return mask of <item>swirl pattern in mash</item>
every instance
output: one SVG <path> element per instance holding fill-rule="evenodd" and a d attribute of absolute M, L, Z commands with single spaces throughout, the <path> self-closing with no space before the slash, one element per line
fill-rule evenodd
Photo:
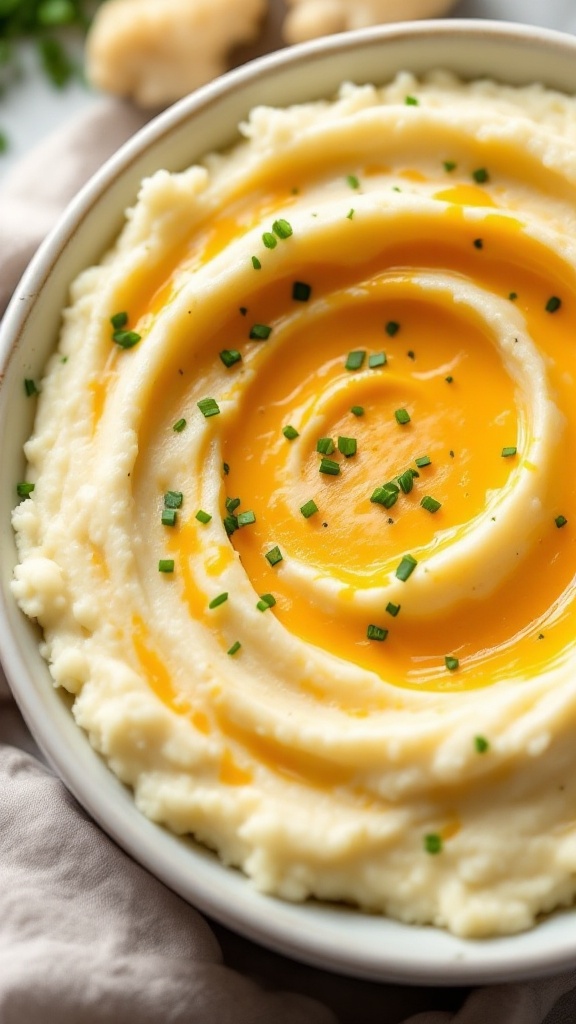
<path fill-rule="evenodd" d="M 292 899 L 341 899 L 409 921 L 434 923 L 471 937 L 525 929 L 541 912 L 573 901 L 576 875 L 574 610 L 576 457 L 575 101 L 537 87 L 513 89 L 486 82 L 465 85 L 440 72 L 421 82 L 405 74 L 384 88 L 344 86 L 338 100 L 281 110 L 256 109 L 243 127 L 244 143 L 178 175 L 160 171 L 145 182 L 115 248 L 75 282 L 58 349 L 42 382 L 36 425 L 26 448 L 32 492 L 13 513 L 20 554 L 13 587 L 21 608 L 44 627 L 44 652 L 55 682 L 75 694 L 74 715 L 147 815 L 216 849 L 225 862 L 241 866 L 261 890 Z"/>

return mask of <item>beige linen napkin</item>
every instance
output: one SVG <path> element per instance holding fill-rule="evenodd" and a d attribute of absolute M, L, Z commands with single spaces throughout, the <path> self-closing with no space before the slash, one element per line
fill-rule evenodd
<path fill-rule="evenodd" d="M 62 784 L 38 758 L 35 746 L 5 688 L 0 710 L 0 1024 L 202 1024 L 425 1024 L 575 1024 L 576 1012 L 576 972 L 542 981 L 463 992 L 380 985 L 333 976 L 277 956 L 209 922 L 121 851 L 81 810 Z M 106 99 L 43 143 L 0 184 L 0 315 L 14 290 L 26 263 L 67 202 L 95 168 L 142 123 L 145 117 L 127 104 Z"/>

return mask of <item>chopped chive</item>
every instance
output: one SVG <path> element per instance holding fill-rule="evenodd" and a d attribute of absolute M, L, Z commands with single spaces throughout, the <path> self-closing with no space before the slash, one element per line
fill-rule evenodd
<path fill-rule="evenodd" d="M 452 383 L 454 379 L 452 375 L 447 375 L 449 376 L 445 377 L 445 381 L 450 384 Z"/>
<path fill-rule="evenodd" d="M 398 332 L 400 328 L 400 324 L 395 321 L 388 321 L 385 326 L 385 330 L 388 335 L 392 337 Z"/>
<path fill-rule="evenodd" d="M 115 331 L 120 330 L 126 326 L 128 322 L 129 317 L 127 311 L 122 311 L 115 314 L 110 317 L 110 322 Z"/>
<path fill-rule="evenodd" d="M 227 367 L 231 367 L 242 359 L 241 354 L 238 350 L 226 349 L 220 351 L 219 356 L 223 364 Z"/>
<path fill-rule="evenodd" d="M 350 352 L 349 352 L 345 362 L 345 368 L 350 371 L 359 370 L 363 364 L 367 353 L 363 350 L 355 350 Z"/>
<path fill-rule="evenodd" d="M 568 521 L 567 518 L 562 515 L 558 515 L 555 519 L 555 523 L 557 527 L 557 528 L 561 528 L 566 525 Z"/>
<path fill-rule="evenodd" d="M 215 399 L 210 397 L 208 397 L 197 402 L 197 406 L 206 419 L 220 413 L 220 409 Z"/>
<path fill-rule="evenodd" d="M 274 249 L 277 245 L 277 238 L 273 233 L 269 232 L 264 232 L 262 236 L 262 240 L 265 247 L 269 249 Z"/>
<path fill-rule="evenodd" d="M 112 339 L 121 349 L 129 349 L 135 346 L 141 339 L 141 335 L 135 331 L 123 330 L 117 330 L 112 334 Z"/>
<path fill-rule="evenodd" d="M 369 368 L 374 369 L 386 365 L 387 359 L 386 355 L 383 351 L 379 353 L 371 354 L 369 357 Z"/>
<path fill-rule="evenodd" d="M 441 502 L 426 494 L 421 500 L 420 504 L 423 508 L 431 513 L 437 512 L 441 507 Z"/>
<path fill-rule="evenodd" d="M 235 498 L 227 497 L 225 501 L 225 505 L 226 509 L 230 514 L 234 513 L 241 503 L 241 499 L 239 497 Z"/>
<path fill-rule="evenodd" d="M 515 456 L 517 453 L 517 446 L 504 446 L 501 452 L 501 456 L 505 458 Z"/>
<path fill-rule="evenodd" d="M 339 463 L 329 458 L 323 457 L 320 463 L 319 472 L 328 475 L 337 476 L 340 472 L 340 467 Z"/>
<path fill-rule="evenodd" d="M 472 173 L 472 176 L 475 182 L 480 184 L 485 183 L 489 180 L 489 174 L 486 168 L 476 168 Z"/>
<path fill-rule="evenodd" d="M 252 524 L 256 522 L 256 517 L 254 511 L 250 510 L 246 510 L 237 514 L 237 523 L 239 528 Z"/>
<path fill-rule="evenodd" d="M 479 250 L 483 248 L 483 240 L 480 238 L 475 238 L 473 242 L 474 247 L 475 247 Z"/>
<path fill-rule="evenodd" d="M 285 438 L 289 440 L 292 440 L 299 436 L 299 432 L 291 425 L 288 425 L 282 428 L 282 432 Z"/>
<path fill-rule="evenodd" d="M 480 735 L 474 736 L 474 744 L 476 751 L 480 754 L 485 753 L 489 748 L 489 743 L 487 739 Z"/>
<path fill-rule="evenodd" d="M 295 281 L 292 287 L 292 296 L 293 300 L 305 302 L 309 300 L 311 293 L 311 286 L 305 282 Z"/>
<path fill-rule="evenodd" d="M 403 493 L 407 494 L 411 492 L 413 488 L 413 483 L 414 477 L 412 471 L 409 469 L 397 477 L 398 483 Z"/>
<path fill-rule="evenodd" d="M 185 429 L 187 422 L 185 418 L 179 418 L 173 425 L 172 430 L 179 433 Z"/>
<path fill-rule="evenodd" d="M 404 425 L 410 423 L 410 416 L 406 409 L 401 408 L 396 410 L 394 414 L 396 420 L 399 425 Z"/>
<path fill-rule="evenodd" d="M 252 340 L 267 340 L 271 334 L 272 328 L 271 326 L 257 323 L 252 326 L 249 333 L 249 338 Z"/>
<path fill-rule="evenodd" d="M 168 490 L 164 496 L 164 508 L 170 508 L 177 509 L 181 508 L 183 501 L 183 493 L 172 490 Z"/>
<path fill-rule="evenodd" d="M 450 671 L 456 671 L 459 667 L 459 659 L 455 657 L 451 656 L 445 656 L 445 664 L 446 668 Z"/>
<path fill-rule="evenodd" d="M 36 395 L 39 393 L 38 389 L 34 380 L 24 378 L 24 387 L 26 395 L 29 397 Z"/>
<path fill-rule="evenodd" d="M 205 525 L 212 520 L 212 515 L 200 509 L 197 512 L 195 516 L 196 520 Z"/>
<path fill-rule="evenodd" d="M 417 560 L 410 554 L 403 557 L 395 572 L 396 577 L 402 582 L 406 582 L 416 567 L 417 565 Z"/>
<path fill-rule="evenodd" d="M 310 499 L 300 507 L 300 511 L 304 518 L 309 518 L 318 511 L 318 507 L 314 501 L 315 500 Z"/>
<path fill-rule="evenodd" d="M 424 850 L 428 853 L 434 855 L 439 854 L 443 848 L 443 843 L 442 838 L 439 834 L 433 833 L 424 836 L 423 840 Z"/>
<path fill-rule="evenodd" d="M 262 265 L 260 260 L 254 254 L 251 258 L 253 268 L 256 270 L 260 270 Z"/>
<path fill-rule="evenodd" d="M 375 489 L 370 498 L 370 502 L 380 504 L 389 509 L 398 501 L 399 489 L 394 483 L 388 483 Z"/>
<path fill-rule="evenodd" d="M 24 481 L 17 483 L 16 487 L 17 495 L 22 498 L 27 497 L 34 491 L 35 487 L 34 483 Z"/>
<path fill-rule="evenodd" d="M 238 529 L 238 525 L 237 516 L 230 514 L 223 518 L 223 524 L 225 528 L 227 535 L 230 536 Z"/>
<path fill-rule="evenodd" d="M 546 311 L 550 313 L 554 313 L 560 308 L 562 303 L 560 298 L 556 296 L 551 296 L 548 300 L 545 307 Z"/>
<path fill-rule="evenodd" d="M 415 106 L 419 105 L 419 100 L 415 97 L 412 95 L 407 95 L 405 98 L 405 105 Z"/>
<path fill-rule="evenodd" d="M 272 226 L 273 232 L 281 239 L 286 239 L 293 235 L 293 228 L 287 220 L 281 218 L 275 221 Z"/>
<path fill-rule="evenodd" d="M 177 510 L 172 508 L 163 508 L 161 515 L 161 524 L 168 526 L 173 526 L 176 524 L 177 514 Z"/>
<path fill-rule="evenodd" d="M 365 411 L 363 406 L 356 405 L 352 406 L 350 411 L 357 417 L 363 416 Z"/>
<path fill-rule="evenodd" d="M 158 563 L 158 571 L 164 573 L 170 573 L 174 572 L 174 564 L 175 564 L 173 559 L 160 559 Z"/>
<path fill-rule="evenodd" d="M 419 457 L 415 459 L 415 464 L 418 468 L 422 468 L 427 466 L 431 464 L 431 459 L 428 455 L 424 455 L 426 456 Z"/>
<path fill-rule="evenodd" d="M 392 602 L 388 602 L 385 611 L 393 617 L 397 616 L 400 610 L 401 606 Z"/>
<path fill-rule="evenodd" d="M 332 438 L 328 437 L 322 437 L 317 440 L 316 447 L 316 451 L 321 454 L 326 455 L 330 455 L 334 452 L 335 448 Z"/>
<path fill-rule="evenodd" d="M 348 458 L 356 454 L 357 450 L 357 441 L 353 438 L 342 436 L 338 436 L 338 449 L 342 455 Z"/>
<path fill-rule="evenodd" d="M 360 183 L 358 177 L 352 174 L 346 176 L 346 181 L 349 187 L 353 189 L 357 189 L 360 187 Z"/>
<path fill-rule="evenodd" d="M 240 649 L 242 645 L 241 645 L 240 641 L 235 641 L 232 645 L 227 651 L 227 655 L 234 656 Z"/>
<path fill-rule="evenodd" d="M 350 208 L 346 216 L 347 219 L 352 220 L 354 215 L 354 208 Z"/>
<path fill-rule="evenodd" d="M 367 628 L 367 638 L 370 640 L 384 641 L 387 637 L 388 633 L 388 630 L 382 627 L 373 624 L 369 624 Z"/>
<path fill-rule="evenodd" d="M 443 166 L 446 172 L 451 172 L 455 170 L 457 165 L 455 161 L 449 160 L 447 160 L 443 162 Z"/>
<path fill-rule="evenodd" d="M 265 557 L 271 566 L 274 566 L 283 560 L 283 556 L 279 547 L 276 545 L 265 554 Z"/>
<path fill-rule="evenodd" d="M 260 598 L 256 606 L 262 612 L 272 607 L 276 604 L 276 600 L 272 594 L 269 593 L 260 595 Z"/>
<path fill-rule="evenodd" d="M 208 605 L 208 609 L 214 609 L 218 607 L 224 603 L 228 600 L 228 592 L 223 592 L 211 600 Z"/>

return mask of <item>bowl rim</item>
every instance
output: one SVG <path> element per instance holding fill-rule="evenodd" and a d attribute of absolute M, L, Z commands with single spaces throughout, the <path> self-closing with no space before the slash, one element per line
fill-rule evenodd
<path fill-rule="evenodd" d="M 576 962 L 576 930 L 568 928 L 576 910 L 551 915 L 529 933 L 478 941 L 461 939 L 435 928 L 406 925 L 390 919 L 320 904 L 291 904 L 257 893 L 238 871 L 223 866 L 210 852 L 148 820 L 137 810 L 131 793 L 116 779 L 73 720 L 67 704 L 51 687 L 37 688 L 31 667 L 41 660 L 38 650 L 31 651 L 6 580 L 0 588 L 0 657 L 16 701 L 38 745 L 70 791 L 99 824 L 127 853 L 198 909 L 246 937 L 277 952 L 323 969 L 376 981 L 434 985 L 459 985 L 527 979 L 567 970 Z M 137 132 L 83 186 L 39 248 L 22 277 L 0 325 L 0 431 L 8 427 L 7 406 L 17 353 L 25 342 L 28 322 L 39 296 L 49 287 L 51 274 L 88 214 L 97 206 L 113 183 L 130 178 L 133 166 L 198 114 L 216 108 L 234 92 L 279 73 L 359 49 L 381 48 L 399 40 L 484 39 L 505 45 L 546 46 L 576 58 L 576 39 L 558 31 L 486 19 L 451 19 L 393 24 L 332 36 L 276 51 L 229 72 L 170 107 Z M 408 955 L 408 950 L 416 936 L 429 946 L 425 959 Z M 44 662 L 34 670 L 50 679 Z M 569 923 L 556 935 L 559 917 Z M 3 476 L 4 452 L 0 453 L 0 472 Z"/>

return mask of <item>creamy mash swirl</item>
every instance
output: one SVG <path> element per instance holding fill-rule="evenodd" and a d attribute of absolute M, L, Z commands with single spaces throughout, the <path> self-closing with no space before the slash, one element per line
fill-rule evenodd
<path fill-rule="evenodd" d="M 440 72 L 421 82 L 406 74 L 385 88 L 344 86 L 336 102 L 252 112 L 239 147 L 180 174 L 157 173 L 146 180 L 113 251 L 75 281 L 60 343 L 42 382 L 35 430 L 26 447 L 32 491 L 13 513 L 20 557 L 12 587 L 23 611 L 40 622 L 54 683 L 75 694 L 74 715 L 147 815 L 216 849 L 226 863 L 241 866 L 259 889 L 290 899 L 340 899 L 411 922 L 430 922 L 477 937 L 528 928 L 539 913 L 573 901 L 576 873 L 575 671 L 576 389 L 576 101 L 536 87 L 513 89 L 486 82 L 465 85 Z"/>

